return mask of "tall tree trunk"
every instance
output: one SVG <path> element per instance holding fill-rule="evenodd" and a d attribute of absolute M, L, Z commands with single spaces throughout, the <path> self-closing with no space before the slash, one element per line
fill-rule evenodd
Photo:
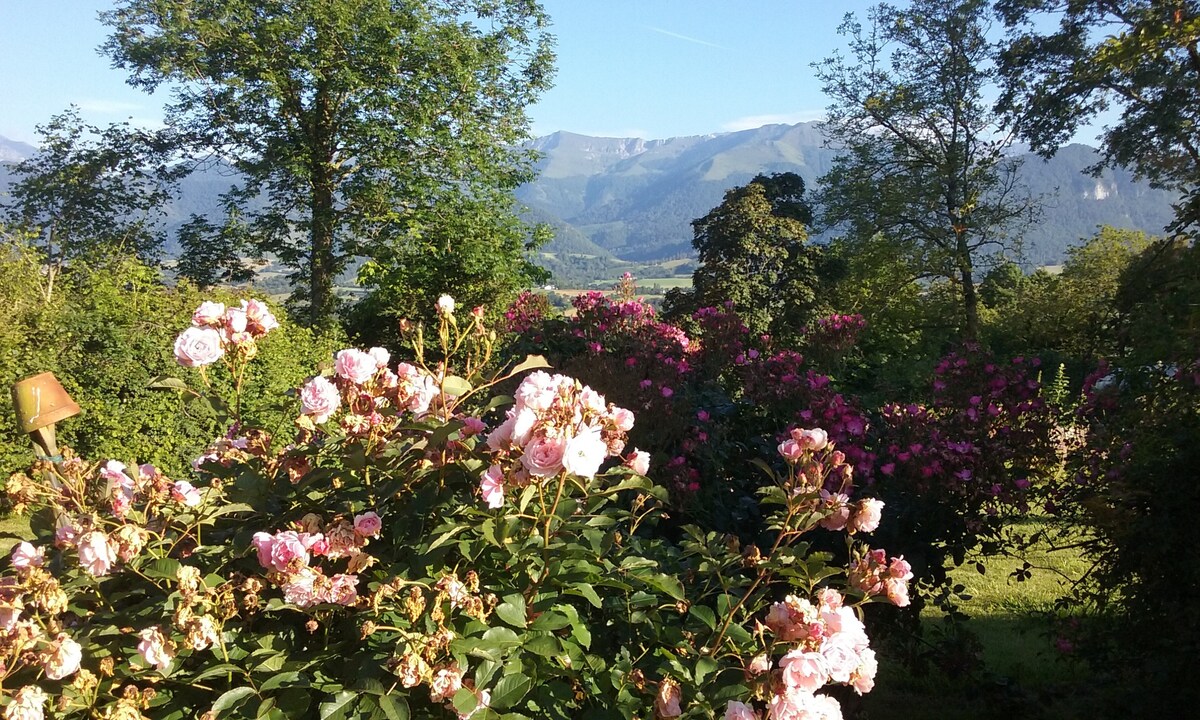
<path fill-rule="evenodd" d="M 334 244 L 337 221 L 335 204 L 335 184 L 332 167 L 333 145 L 332 110 L 328 88 L 324 82 L 318 82 L 314 98 L 308 135 L 312 180 L 310 282 L 310 323 L 314 330 L 321 332 L 331 328 L 334 322 L 335 300 L 333 293 L 333 280 L 338 267 Z"/>
<path fill-rule="evenodd" d="M 957 243 L 958 265 L 962 287 L 962 300 L 965 317 L 965 324 L 963 336 L 964 340 L 975 341 L 979 339 L 980 329 L 978 305 L 978 298 L 973 278 L 973 269 L 965 232 L 959 231 L 957 235 Z"/>

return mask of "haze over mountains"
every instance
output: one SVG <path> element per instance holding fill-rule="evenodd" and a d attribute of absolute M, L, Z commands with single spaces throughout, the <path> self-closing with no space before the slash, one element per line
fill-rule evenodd
<path fill-rule="evenodd" d="M 598 138 L 561 131 L 532 141 L 532 147 L 541 153 L 538 179 L 518 189 L 517 198 L 529 208 L 527 219 L 553 224 L 557 237 L 545 251 L 647 262 L 692 254 L 690 222 L 717 206 L 726 190 L 749 181 L 755 174 L 791 171 L 803 176 L 810 189 L 828 169 L 837 151 L 825 147 L 816 122 L 793 125 L 770 125 L 745 131 L 654 140 L 631 138 Z M 1101 224 L 1159 232 L 1171 220 L 1173 195 L 1136 181 L 1125 170 L 1107 170 L 1098 178 L 1081 172 L 1098 160 L 1094 148 L 1071 144 L 1048 162 L 1031 155 L 1023 157 L 1021 176 L 1035 196 L 1041 196 L 1047 208 L 1042 222 L 1025 234 L 1027 260 L 1032 266 L 1061 263 L 1068 247 L 1093 234 Z M 180 197 L 167 210 L 168 226 L 178 226 L 192 213 L 213 212 L 218 195 L 228 187 L 232 178 L 215 170 L 194 175 L 182 185 Z M 32 146 L 0 138 L 0 193 L 9 180 L 4 164 L 16 162 L 36 151 Z"/>

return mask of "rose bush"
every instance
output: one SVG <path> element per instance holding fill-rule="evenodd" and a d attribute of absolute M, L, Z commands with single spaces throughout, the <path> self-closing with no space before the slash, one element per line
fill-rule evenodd
<path fill-rule="evenodd" d="M 793 428 L 773 456 L 756 462 L 765 529 L 756 545 L 690 525 L 659 533 L 668 491 L 645 478 L 649 457 L 627 443 L 628 432 L 655 416 L 628 411 L 572 378 L 544 372 L 545 361 L 533 356 L 499 377 L 484 374 L 492 359 L 494 337 L 477 311 L 461 319 L 448 296 L 438 302 L 439 361 L 426 363 L 421 327 L 414 328 L 415 359 L 393 365 L 387 351 L 345 349 L 332 364 L 333 374 L 309 379 L 292 399 L 296 420 L 291 430 L 249 428 L 240 423 L 241 378 L 272 327 L 251 308 L 198 308 L 193 327 L 215 331 L 218 342 L 182 340 L 178 356 L 208 387 L 217 373 L 229 374 L 235 397 L 213 405 L 229 409 L 231 429 L 194 462 L 194 475 L 176 479 L 131 458 L 90 463 L 65 450 L 61 464 L 44 462 L 10 479 L 6 491 L 16 507 L 31 514 L 37 540 L 17 547 L 0 575 L 0 687 L 6 720 L 43 718 L 404 717 L 618 717 L 837 718 L 842 713 L 828 686 L 864 693 L 872 688 L 877 663 L 857 608 L 868 601 L 905 604 L 908 565 L 856 541 L 880 523 L 880 502 L 855 496 L 852 463 L 819 428 Z M 845 558 L 812 550 L 805 536 L 818 527 L 849 534 Z M 511 399 L 490 395 L 499 382 L 528 372 Z"/>

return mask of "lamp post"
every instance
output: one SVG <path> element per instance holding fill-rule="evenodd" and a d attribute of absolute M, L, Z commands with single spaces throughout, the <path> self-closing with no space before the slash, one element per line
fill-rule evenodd
<path fill-rule="evenodd" d="M 61 460 L 56 441 L 55 425 L 58 421 L 79 414 L 81 409 L 70 397 L 54 375 L 48 371 L 19 381 L 12 386 L 13 405 L 21 431 L 30 435 L 35 451 L 39 458 L 57 462 Z"/>

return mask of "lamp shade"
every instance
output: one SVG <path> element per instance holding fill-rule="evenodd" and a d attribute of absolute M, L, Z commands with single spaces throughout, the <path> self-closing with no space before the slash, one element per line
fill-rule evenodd
<path fill-rule="evenodd" d="M 14 408 L 21 431 L 29 433 L 80 413 L 81 409 L 70 397 L 53 374 L 46 372 L 19 381 L 13 385 L 12 391 Z"/>

